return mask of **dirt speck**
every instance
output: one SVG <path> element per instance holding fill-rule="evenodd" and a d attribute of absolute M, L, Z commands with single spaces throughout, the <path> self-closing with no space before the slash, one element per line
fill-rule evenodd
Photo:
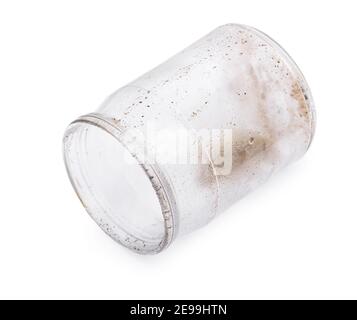
<path fill-rule="evenodd" d="M 301 87 L 297 81 L 295 82 L 294 82 L 291 89 L 290 96 L 297 101 L 299 105 L 298 112 L 300 117 L 309 120 L 309 116 L 308 105 L 306 101 L 306 95 Z"/>

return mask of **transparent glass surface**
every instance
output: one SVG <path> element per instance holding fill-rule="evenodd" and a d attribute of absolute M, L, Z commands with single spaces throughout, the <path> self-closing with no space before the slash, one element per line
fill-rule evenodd
<path fill-rule="evenodd" d="M 171 244 L 176 237 L 190 232 L 206 224 L 242 197 L 263 183 L 276 172 L 303 155 L 311 143 L 315 126 L 315 112 L 310 90 L 302 74 L 290 57 L 277 43 L 263 33 L 251 27 L 230 24 L 219 27 L 170 59 L 109 96 L 96 111 L 80 117 L 69 126 L 64 136 L 64 154 L 67 170 L 73 186 L 84 206 L 95 221 L 113 239 L 136 252 L 145 254 L 159 252 Z"/>

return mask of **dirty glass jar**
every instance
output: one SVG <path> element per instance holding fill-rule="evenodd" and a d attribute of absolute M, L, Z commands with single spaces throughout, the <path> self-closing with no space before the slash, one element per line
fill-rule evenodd
<path fill-rule="evenodd" d="M 83 205 L 94 220 L 111 238 L 139 254 L 157 253 L 169 246 L 176 237 L 194 230 L 206 224 L 232 204 L 264 182 L 278 170 L 298 159 L 307 151 L 313 136 L 315 124 L 314 108 L 309 88 L 301 72 L 286 52 L 274 41 L 263 33 L 251 27 L 229 23 L 216 29 L 167 61 L 115 92 L 94 112 L 80 117 L 68 126 L 64 138 L 64 158 L 69 177 L 75 190 Z"/>

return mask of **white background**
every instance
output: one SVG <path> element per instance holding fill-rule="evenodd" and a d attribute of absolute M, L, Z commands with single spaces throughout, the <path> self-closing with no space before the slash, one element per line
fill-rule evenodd
<path fill-rule="evenodd" d="M 355 1 L 197 1 L 103 1 L 31 1 L 1 0 L 0 5 L 0 156 L 0 298 L 97 298 L 101 299 L 212 298 L 246 299 L 257 298 L 357 298 L 357 159 L 356 144 L 357 110 L 356 87 L 357 61 Z M 291 54 L 303 71 L 311 87 L 317 108 L 317 131 L 312 145 L 305 157 L 282 172 L 265 185 L 241 201 L 206 227 L 177 241 L 167 251 L 155 256 L 139 256 L 121 247 L 104 234 L 86 214 L 69 183 L 62 160 L 62 136 L 67 124 L 78 116 L 93 111 L 112 92 L 163 61 L 218 26 L 230 21 L 255 26 L 273 37 Z"/>

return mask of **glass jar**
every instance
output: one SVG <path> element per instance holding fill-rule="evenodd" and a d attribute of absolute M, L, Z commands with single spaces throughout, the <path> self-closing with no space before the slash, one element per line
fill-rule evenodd
<path fill-rule="evenodd" d="M 117 91 L 107 98 L 96 112 L 82 116 L 69 125 L 64 137 L 64 158 L 69 177 L 78 196 L 91 217 L 111 238 L 140 254 L 157 253 L 168 247 L 177 236 L 190 232 L 206 224 L 246 194 L 260 185 L 278 170 L 301 157 L 307 150 L 311 142 L 315 126 L 314 106 L 308 86 L 301 72 L 286 52 L 274 41 L 263 33 L 251 27 L 229 23 L 216 29 L 167 61 Z"/>

